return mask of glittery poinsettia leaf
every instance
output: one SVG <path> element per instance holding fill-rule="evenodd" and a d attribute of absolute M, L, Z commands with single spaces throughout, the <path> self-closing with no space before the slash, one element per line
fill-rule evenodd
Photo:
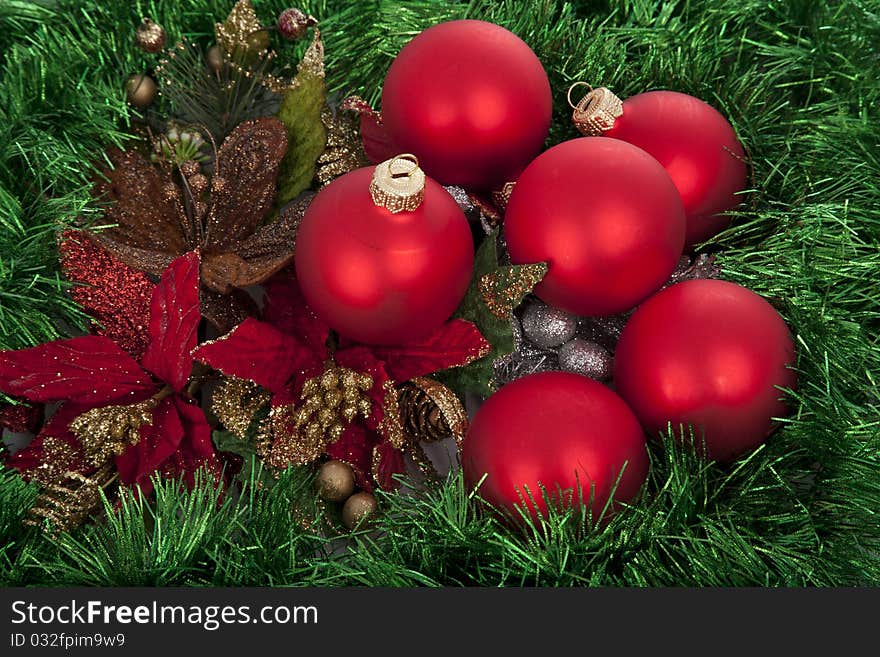
<path fill-rule="evenodd" d="M 281 391 L 294 373 L 315 365 L 317 359 L 310 349 L 291 336 L 280 332 L 269 324 L 249 317 L 225 336 L 201 345 L 192 353 L 196 360 L 210 366 L 226 375 L 252 381 L 273 392 Z"/>
<path fill-rule="evenodd" d="M 193 252 L 174 260 L 163 274 L 152 296 L 149 329 L 151 340 L 141 362 L 144 367 L 172 387 L 175 392 L 181 392 L 187 383 L 192 369 L 192 351 L 197 345 L 197 329 L 201 318 L 199 308 L 199 253 Z"/>
<path fill-rule="evenodd" d="M 436 378 L 460 394 L 470 392 L 486 396 L 492 393 L 493 363 L 497 358 L 511 353 L 515 349 L 513 331 L 510 316 L 499 317 L 487 303 L 483 287 L 494 280 L 498 286 L 502 275 L 519 283 L 516 289 L 506 293 L 505 297 L 515 306 L 531 289 L 521 281 L 525 277 L 530 281 L 536 278 L 536 271 L 522 270 L 517 273 L 509 273 L 510 266 L 498 266 L 497 230 L 486 237 L 476 253 L 473 278 L 465 297 L 456 312 L 456 316 L 474 323 L 491 346 L 491 350 L 483 357 L 465 366 L 439 373 Z M 495 291 L 499 288 L 490 285 Z"/>
<path fill-rule="evenodd" d="M 153 412 L 152 424 L 141 427 L 141 439 L 114 460 L 121 480 L 125 484 L 140 486 L 143 493 L 149 493 L 152 489 L 151 475 L 157 471 L 167 476 L 190 475 L 202 465 L 213 460 L 214 452 L 211 436 L 211 429 L 201 409 L 196 405 L 178 396 L 172 396 L 162 400 Z"/>
<path fill-rule="evenodd" d="M 85 453 L 77 438 L 69 429 L 69 423 L 91 407 L 68 402 L 61 405 L 51 418 L 47 421 L 34 439 L 25 447 L 10 457 L 8 464 L 18 470 L 28 478 L 34 478 L 43 483 L 57 482 L 67 470 L 79 472 L 84 474 L 91 471 Z"/>
<path fill-rule="evenodd" d="M 392 379 L 403 382 L 415 377 L 431 374 L 449 368 L 466 366 L 490 353 L 491 345 L 472 322 L 462 319 L 454 319 L 449 321 L 427 337 L 419 341 L 403 345 L 387 347 L 379 346 L 372 348 L 373 353 L 385 363 L 385 367 Z"/>
<path fill-rule="evenodd" d="M 291 266 L 283 270 L 268 280 L 265 285 L 265 303 L 263 315 L 265 321 L 284 333 L 295 337 L 304 344 L 310 347 L 317 356 L 323 359 L 327 354 L 327 341 L 330 334 L 330 328 L 307 304 L 303 296 L 296 277 L 295 269 Z"/>
<path fill-rule="evenodd" d="M 372 477 L 382 490 L 395 490 L 400 487 L 400 483 L 394 476 L 405 473 L 405 462 L 403 452 L 395 447 L 388 441 L 383 441 L 374 448 L 372 456 Z"/>
<path fill-rule="evenodd" d="M 116 257 L 132 267 L 158 276 L 173 258 L 188 250 L 182 226 L 186 223 L 183 207 L 175 196 L 166 194 L 166 190 L 173 185 L 169 173 L 158 169 L 139 153 L 132 151 L 124 152 L 114 149 L 107 153 L 114 168 L 103 172 L 104 177 L 97 182 L 93 191 L 96 197 L 111 202 L 105 212 L 106 222 L 118 225 L 93 234 L 95 238 Z"/>
<path fill-rule="evenodd" d="M 329 458 L 344 461 L 352 467 L 358 487 L 368 492 L 372 492 L 374 485 L 372 478 L 372 457 L 374 447 L 380 443 L 381 436 L 359 424 L 350 424 L 339 439 L 327 446 L 326 453 Z"/>
<path fill-rule="evenodd" d="M 313 41 L 304 56 L 292 85 L 284 93 L 278 115 L 287 130 L 289 147 L 282 163 L 278 181 L 278 206 L 283 205 L 293 200 L 310 185 L 315 176 L 316 164 L 326 145 L 326 131 L 321 119 L 321 112 L 325 105 L 326 92 L 323 67 L 324 51 L 319 30 L 315 29 Z"/>
<path fill-rule="evenodd" d="M 55 341 L 24 350 L 0 352 L 0 391 L 35 402 L 70 401 L 80 403 L 98 405 L 154 390 L 155 385 L 147 373 L 124 351 L 110 339 L 102 336 L 87 335 L 66 340 Z"/>
<path fill-rule="evenodd" d="M 149 307 L 154 285 L 143 273 L 135 270 L 113 256 L 100 246 L 83 231 L 67 230 L 62 235 L 59 248 L 62 271 L 67 280 L 79 284 L 70 290 L 71 297 L 94 318 L 95 324 L 93 332 L 110 338 L 138 360 L 146 349 L 149 342 Z"/>
<path fill-rule="evenodd" d="M 235 128 L 220 148 L 217 157 L 218 167 L 214 174 L 215 180 L 221 179 L 223 184 L 213 188 L 211 205 L 207 220 L 205 247 L 206 255 L 230 250 L 234 251 L 243 239 L 252 235 L 272 205 L 279 165 L 287 149 L 287 137 L 284 126 L 277 119 L 266 117 L 246 121 Z"/>

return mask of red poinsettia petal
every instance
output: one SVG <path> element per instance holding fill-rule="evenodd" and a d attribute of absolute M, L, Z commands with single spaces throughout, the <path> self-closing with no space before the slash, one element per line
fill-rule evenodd
<path fill-rule="evenodd" d="M 296 338 L 315 352 L 317 358 L 325 359 L 327 355 L 327 341 L 330 331 L 329 326 L 315 314 L 313 310 L 307 305 L 297 281 L 294 267 L 288 267 L 269 279 L 265 285 L 265 295 L 264 320 L 283 332 Z"/>
<path fill-rule="evenodd" d="M 34 476 L 37 470 L 47 457 L 51 457 L 56 466 L 63 469 L 86 474 L 92 469 L 86 462 L 84 452 L 77 438 L 69 429 L 69 425 L 75 418 L 89 410 L 90 406 L 71 403 L 65 403 L 58 408 L 31 443 L 13 455 L 8 460 L 8 464 L 17 469 L 27 478 Z M 50 453 L 46 448 L 46 440 L 50 437 L 56 439 L 68 447 L 61 453 Z"/>
<path fill-rule="evenodd" d="M 89 335 L 44 344 L 36 347 L 17 351 L 0 351 L 0 391 L 35 402 L 69 401 L 97 406 L 125 398 L 131 398 L 139 393 L 155 390 L 155 385 L 148 374 L 124 351 L 110 339 L 102 336 Z"/>
<path fill-rule="evenodd" d="M 315 366 L 316 362 L 320 362 L 310 350 L 296 339 L 279 331 L 267 323 L 249 318 L 223 337 L 200 345 L 193 354 L 195 359 L 212 367 L 227 375 L 250 380 L 273 392 L 279 392 L 295 372 Z"/>
<path fill-rule="evenodd" d="M 386 371 L 395 381 L 404 382 L 414 377 L 427 375 L 451 367 L 465 365 L 488 354 L 492 347 L 473 323 L 462 319 L 455 319 L 448 322 L 426 338 L 418 342 L 398 346 L 372 347 L 373 353 L 385 362 Z"/>
<path fill-rule="evenodd" d="M 132 485 L 140 484 L 144 494 L 152 490 L 150 475 L 177 450 L 184 436 L 184 426 L 172 398 L 164 398 L 152 412 L 153 421 L 151 425 L 143 425 L 140 430 L 141 437 L 138 443 L 130 447 L 115 459 L 121 483 Z"/>
<path fill-rule="evenodd" d="M 405 463 L 402 452 L 391 445 L 388 441 L 384 441 L 375 446 L 373 455 L 372 472 L 373 477 L 377 485 L 384 490 L 397 490 L 400 486 L 399 481 L 394 478 L 394 475 L 403 474 L 405 471 Z"/>
<path fill-rule="evenodd" d="M 192 351 L 197 345 L 197 330 L 200 319 L 199 304 L 199 253 L 191 252 L 174 260 L 164 273 L 152 296 L 150 307 L 150 322 L 149 329 L 151 341 L 142 361 L 142 365 L 178 392 L 185 387 L 192 369 Z"/>
<path fill-rule="evenodd" d="M 155 285 L 141 272 L 135 270 L 114 257 L 89 237 L 84 231 L 70 230 L 64 232 L 59 248 L 62 270 L 68 281 L 83 284 L 70 289 L 71 297 L 95 319 L 94 333 L 109 337 L 136 359 L 140 359 L 149 344 L 149 313 L 150 299 Z"/>
<path fill-rule="evenodd" d="M 381 440 L 380 436 L 374 432 L 370 431 L 360 424 L 353 424 L 348 426 L 338 440 L 327 447 L 326 453 L 330 458 L 344 461 L 352 467 L 357 485 L 368 492 L 373 491 L 374 485 L 371 474 L 372 470 L 372 459 L 373 449 Z"/>
<path fill-rule="evenodd" d="M 175 452 L 158 468 L 165 477 L 175 477 L 182 476 L 185 483 L 191 487 L 194 483 L 196 471 L 203 466 L 216 478 L 220 476 L 221 467 L 214 450 L 211 428 L 201 408 L 176 395 L 172 399 L 184 429 L 183 438 Z"/>
<path fill-rule="evenodd" d="M 34 432 L 43 416 L 44 408 L 42 404 L 36 404 L 22 403 L 14 405 L 12 404 L 0 405 L 0 430 L 7 429 L 13 432 Z"/>

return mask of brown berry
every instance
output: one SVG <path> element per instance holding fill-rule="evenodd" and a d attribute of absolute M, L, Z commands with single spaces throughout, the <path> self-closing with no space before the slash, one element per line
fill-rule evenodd
<path fill-rule="evenodd" d="M 349 465 L 341 461 L 332 460 L 323 464 L 316 475 L 316 483 L 318 494 L 323 500 L 331 502 L 342 502 L 349 498 L 354 491 L 355 485 L 354 473 Z"/>
<path fill-rule="evenodd" d="M 139 108 L 144 108 L 153 103 L 157 94 L 157 86 L 154 80 L 148 76 L 143 74 L 136 74 L 129 77 L 126 84 L 127 95 L 127 99 L 130 104 Z"/>
<path fill-rule="evenodd" d="M 342 519 L 345 526 L 351 530 L 368 522 L 371 517 L 375 515 L 378 509 L 378 505 L 374 496 L 369 493 L 361 491 L 350 496 L 346 501 L 342 510 Z"/>
<path fill-rule="evenodd" d="M 139 27 L 138 26 L 135 40 L 138 47 L 142 50 L 149 53 L 156 53 L 164 48 L 166 41 L 166 34 L 164 28 L 160 25 L 145 17 Z"/>
<path fill-rule="evenodd" d="M 222 51 L 221 51 L 220 47 L 215 45 L 208 50 L 206 54 L 206 63 L 211 70 L 216 73 L 221 73 L 225 63 Z"/>

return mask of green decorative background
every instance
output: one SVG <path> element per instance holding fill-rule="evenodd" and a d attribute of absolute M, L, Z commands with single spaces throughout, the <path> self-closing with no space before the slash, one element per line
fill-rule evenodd
<path fill-rule="evenodd" d="M 327 84 L 332 91 L 378 101 L 384 73 L 399 48 L 420 31 L 438 21 L 469 16 L 494 21 L 518 33 L 540 56 L 552 81 L 555 111 L 550 144 L 575 136 L 564 97 L 575 79 L 606 85 L 623 98 L 649 89 L 668 88 L 702 97 L 729 117 L 752 159 L 751 193 L 733 228 L 714 241 L 725 276 L 769 298 L 791 325 L 799 349 L 797 410 L 763 448 L 729 468 L 707 465 L 669 443 L 652 447 L 653 472 L 644 500 L 598 529 L 571 512 L 524 531 L 509 528 L 481 509 L 456 475 L 424 494 L 380 497 L 384 512 L 375 531 L 341 539 L 324 535 L 310 518 L 311 483 L 307 474 L 293 468 L 269 489 L 246 485 L 240 495 L 221 497 L 207 484 L 181 494 L 173 482 L 158 484 L 155 503 L 126 498 L 120 511 L 54 541 L 20 523 L 36 491 L 12 472 L 0 471 L 0 584 L 13 585 L 666 585 L 861 585 L 880 583 L 880 403 L 878 399 L 880 294 L 880 61 L 880 4 L 875 0 L 755 0 L 528 2 L 309 2 L 300 7 L 320 19 L 327 52 Z M 134 48 L 133 33 L 143 15 L 164 25 L 171 44 L 183 35 L 208 44 L 215 23 L 228 15 L 232 0 L 36 0 L 3 0 L 0 14 L 0 348 L 19 348 L 74 332 L 83 325 L 58 276 L 55 231 L 79 217 L 101 218 L 87 191 L 93 163 L 107 144 L 124 144 L 132 111 L 125 103 L 124 82 L 129 74 L 153 67 L 157 59 Z M 253 1 L 264 24 L 271 23 L 286 2 Z"/>

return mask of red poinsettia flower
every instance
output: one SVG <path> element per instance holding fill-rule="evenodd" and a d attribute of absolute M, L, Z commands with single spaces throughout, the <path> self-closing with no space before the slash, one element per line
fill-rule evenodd
<path fill-rule="evenodd" d="M 91 409 L 134 404 L 153 398 L 158 401 L 151 411 L 151 423 L 139 426 L 140 440 L 115 458 L 120 480 L 123 484 L 138 485 L 146 492 L 151 489 L 150 475 L 157 470 L 167 474 L 192 473 L 200 464 L 215 463 L 211 429 L 203 413 L 186 389 L 193 365 L 191 354 L 196 345 L 199 320 L 199 255 L 194 251 L 174 260 L 163 274 L 152 294 L 148 329 L 150 340 L 142 356 L 138 361 L 107 336 L 90 335 L 52 342 L 29 349 L 0 352 L 0 390 L 32 402 L 63 403 L 29 447 L 13 456 L 10 463 L 25 472 L 44 462 L 47 438 L 67 444 L 74 453 L 70 468 L 82 472 L 86 469 L 80 442 L 69 428 L 75 419 Z"/>
<path fill-rule="evenodd" d="M 329 348 L 330 329 L 305 303 L 293 271 L 289 268 L 267 282 L 264 320 L 248 319 L 220 339 L 201 345 L 194 354 L 195 358 L 229 376 L 252 381 L 272 393 L 272 407 L 277 408 L 299 402 L 303 387 L 308 380 L 321 375 L 329 359 L 339 366 L 369 375 L 373 384 L 366 392 L 371 402 L 370 414 L 348 424 L 339 438 L 327 444 L 324 453 L 330 457 L 348 462 L 354 468 L 360 487 L 371 491 L 374 483 L 386 488 L 393 486 L 392 476 L 404 470 L 403 454 L 392 445 L 383 428 L 383 409 L 388 383 L 403 382 L 482 357 L 489 349 L 488 343 L 472 323 L 457 319 L 449 321 L 425 340 L 400 346 L 370 346 L 341 340 L 335 351 Z"/>

